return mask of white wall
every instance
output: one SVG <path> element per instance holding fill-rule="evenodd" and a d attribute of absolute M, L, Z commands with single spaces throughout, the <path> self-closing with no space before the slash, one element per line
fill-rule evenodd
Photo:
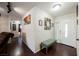
<path fill-rule="evenodd" d="M 53 22 L 53 18 L 48 14 L 44 11 L 40 10 L 42 9 L 36 8 L 35 9 L 35 16 L 36 14 L 35 21 L 32 23 L 34 23 L 35 35 L 36 36 L 35 39 L 35 50 L 36 52 L 40 50 L 40 44 L 41 42 L 49 39 L 53 39 L 54 35 L 53 37 L 53 28 L 52 26 L 51 30 L 44 30 L 44 24 L 43 22 L 43 26 L 39 26 L 38 24 L 38 20 L 42 19 L 44 23 L 44 17 L 48 17 L 48 18 L 52 19 L 52 23 Z"/>
<path fill-rule="evenodd" d="M 67 45 L 69 45 L 73 47 L 76 47 L 76 14 L 75 13 L 67 14 L 68 15 L 60 16 L 60 17 L 57 17 L 55 18 L 55 38 L 59 43 L 63 43 Z M 64 38 L 64 32 L 63 31 L 64 31 L 64 27 L 61 27 L 61 26 L 63 26 L 64 24 L 66 24 L 66 23 L 68 24 L 68 37 L 67 38 Z M 59 25 L 59 23 L 63 23 Z M 61 32 L 63 35 L 61 35 Z M 58 24 L 58 25 L 57 25 Z M 59 26 L 58 25 L 59 25 Z M 58 27 L 57 26 L 58 26 Z M 60 26 L 60 27 L 59 26 Z M 60 29 L 61 28 L 61 29 Z M 62 30 L 63 30 L 63 31 Z M 60 33 L 60 34 L 59 33 Z"/>
<path fill-rule="evenodd" d="M 9 18 L 5 16 L 1 16 L 0 19 L 0 33 L 3 32 L 10 32 L 10 27 L 9 22 Z"/>
<path fill-rule="evenodd" d="M 23 18 L 29 14 L 31 14 L 31 19 L 32 17 L 31 22 L 31 24 L 26 25 L 25 26 L 23 21 L 22 23 L 22 32 L 26 34 L 26 36 L 25 34 L 26 38 L 27 39 L 23 40 L 26 45 L 35 53 L 35 37 L 34 39 L 35 35 L 33 26 L 34 16 L 35 18 L 34 12 L 34 8 L 32 9 L 22 18 L 25 19 Z"/>
<path fill-rule="evenodd" d="M 52 26 L 51 30 L 44 30 L 44 23 L 43 26 L 39 26 L 38 23 L 39 18 L 40 19 L 44 20 L 44 17 L 47 17 L 52 19 L 52 23 L 53 21 L 53 20 L 51 16 L 44 11 L 43 11 L 40 9 L 36 7 L 35 7 L 29 11 L 25 16 L 29 14 L 31 14 L 32 19 L 31 20 L 31 24 L 25 25 L 23 25 L 23 30 L 22 30 L 25 34 L 26 32 L 26 39 L 27 43 L 26 43 L 29 48 L 35 53 L 39 51 L 40 49 L 40 44 L 41 42 L 52 38 L 53 40 L 53 28 Z M 43 22 L 44 22 L 44 21 L 43 20 Z"/>

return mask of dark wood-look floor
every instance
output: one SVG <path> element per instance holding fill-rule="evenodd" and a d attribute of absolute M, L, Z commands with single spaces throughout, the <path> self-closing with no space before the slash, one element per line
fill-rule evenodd
<path fill-rule="evenodd" d="M 3 56 L 76 56 L 76 49 L 62 44 L 57 43 L 53 46 L 49 48 L 48 54 L 45 53 L 45 49 L 42 50 L 34 54 L 22 41 L 22 39 L 18 38 L 14 39 L 12 39 L 12 43 L 11 43 L 7 45 L 3 48 L 2 52 L 0 52 L 0 55 Z"/>

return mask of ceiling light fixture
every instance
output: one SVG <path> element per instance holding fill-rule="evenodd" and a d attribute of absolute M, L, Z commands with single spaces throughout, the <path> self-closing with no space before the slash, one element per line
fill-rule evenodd
<path fill-rule="evenodd" d="M 8 10 L 7 12 L 10 13 L 12 11 L 11 8 L 11 3 L 9 1 L 7 6 Z"/>
<path fill-rule="evenodd" d="M 58 10 L 61 6 L 61 4 L 59 3 L 55 3 L 55 5 L 54 3 L 52 7 L 53 9 L 54 10 Z"/>

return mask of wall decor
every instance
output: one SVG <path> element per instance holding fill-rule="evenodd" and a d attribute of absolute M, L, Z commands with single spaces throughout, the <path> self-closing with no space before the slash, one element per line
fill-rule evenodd
<path fill-rule="evenodd" d="M 44 21 L 44 30 L 50 30 L 51 28 L 51 19 L 47 18 L 45 18 Z"/>
<path fill-rule="evenodd" d="M 25 25 L 26 24 L 30 24 L 31 22 L 31 15 L 30 14 L 24 18 Z"/>
<path fill-rule="evenodd" d="M 39 26 L 42 26 L 43 25 L 43 21 L 41 20 L 39 20 Z"/>

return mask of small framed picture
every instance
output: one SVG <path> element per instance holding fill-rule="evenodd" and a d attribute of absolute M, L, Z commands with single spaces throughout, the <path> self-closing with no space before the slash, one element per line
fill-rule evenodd
<path fill-rule="evenodd" d="M 41 20 L 39 20 L 39 26 L 42 26 L 43 25 L 43 21 Z"/>

